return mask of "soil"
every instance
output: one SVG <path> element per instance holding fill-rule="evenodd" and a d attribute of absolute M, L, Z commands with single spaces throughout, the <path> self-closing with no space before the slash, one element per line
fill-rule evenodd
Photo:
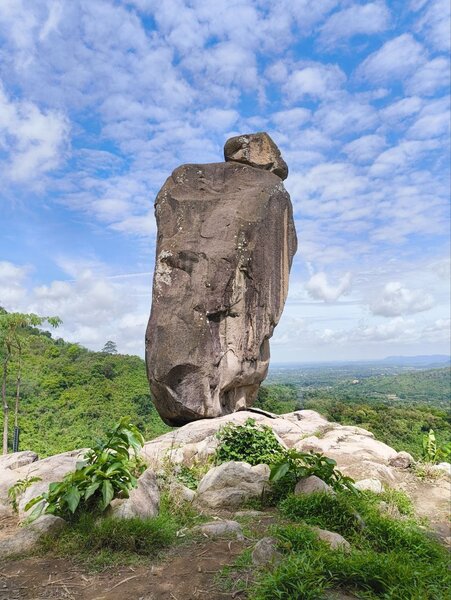
<path fill-rule="evenodd" d="M 138 566 L 116 568 L 93 574 L 69 560 L 35 557 L 7 562 L 0 566 L 0 600 L 32 600 L 63 599 L 73 600 L 184 600 L 196 600 L 200 599 L 221 600 L 236 598 L 233 592 L 223 592 L 216 577 L 222 568 L 232 563 L 243 550 L 247 543 L 228 539 L 210 540 L 206 539 L 173 550 L 161 561 Z"/>

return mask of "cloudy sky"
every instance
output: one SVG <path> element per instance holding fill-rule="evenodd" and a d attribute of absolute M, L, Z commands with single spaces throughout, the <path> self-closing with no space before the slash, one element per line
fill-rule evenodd
<path fill-rule="evenodd" d="M 449 0 L 402 0 L 366 2 L 318 0 L 0 0 L 0 304 L 8 309 L 58 315 L 65 321 L 59 335 L 97 350 L 109 339 L 115 340 L 121 352 L 142 354 L 144 331 L 149 311 L 155 244 L 154 197 L 170 172 L 180 163 L 221 161 L 224 141 L 234 134 L 265 130 L 275 139 L 291 169 L 286 185 L 294 204 L 299 243 L 286 310 L 272 341 L 273 361 L 305 361 L 378 358 L 393 354 L 449 353 L 449 11 Z"/>

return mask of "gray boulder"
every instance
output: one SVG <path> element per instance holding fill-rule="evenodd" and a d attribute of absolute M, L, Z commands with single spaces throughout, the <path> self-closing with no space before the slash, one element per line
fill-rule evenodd
<path fill-rule="evenodd" d="M 393 467 L 401 468 L 402 469 L 406 469 L 414 465 L 415 461 L 413 457 L 408 453 L 404 451 L 400 451 L 393 457 L 389 461 L 389 465 Z"/>
<path fill-rule="evenodd" d="M 311 476 L 303 478 L 298 482 L 295 488 L 294 493 L 296 495 L 308 495 L 314 493 L 322 493 L 335 494 L 332 488 L 320 478 L 312 474 Z"/>
<path fill-rule="evenodd" d="M 32 463 L 38 460 L 38 456 L 35 452 L 29 451 L 21 451 L 0 456 L 0 469 L 8 469 L 13 470 L 24 466 Z"/>
<path fill-rule="evenodd" d="M 277 550 L 278 543 L 277 539 L 270 537 L 266 537 L 259 540 L 254 547 L 252 554 L 252 560 L 253 564 L 257 566 L 261 566 L 280 561 L 282 554 Z"/>
<path fill-rule="evenodd" d="M 264 132 L 254 134 L 242 135 L 230 138 L 226 143 L 224 149 L 224 157 L 226 161 L 231 161 L 238 162 L 249 165 L 256 168 L 267 170 L 275 174 L 283 180 L 287 179 L 288 173 L 288 167 L 282 157 L 279 149 L 270 136 Z"/>
<path fill-rule="evenodd" d="M 253 166 L 236 161 L 210 164 L 189 164 L 178 167 L 167 180 L 156 198 L 155 209 L 158 232 L 151 313 L 146 334 L 146 358 L 148 378 L 156 407 L 165 422 L 176 426 L 200 419 L 218 417 L 252 405 L 257 395 L 259 386 L 266 376 L 269 363 L 269 340 L 281 316 L 288 290 L 289 273 L 297 242 L 290 199 L 279 176 L 267 169 L 267 157 L 260 166 L 255 158 L 259 151 L 249 136 L 239 136 L 249 140 Z"/>
<path fill-rule="evenodd" d="M 268 485 L 270 472 L 269 467 L 265 465 L 252 466 L 244 462 L 227 462 L 211 469 L 202 479 L 199 484 L 195 501 L 196 505 L 201 508 L 220 509 L 218 508 L 232 509 L 236 508 L 248 500 L 262 497 L 264 491 Z"/>
<path fill-rule="evenodd" d="M 380 480 L 372 478 L 360 480 L 354 483 L 354 487 L 360 491 L 370 491 L 376 494 L 381 494 L 384 490 L 383 486 Z"/>
<path fill-rule="evenodd" d="M 322 529 L 318 527 L 312 527 L 312 529 L 316 534 L 319 539 L 327 544 L 330 548 L 334 550 L 339 549 L 347 551 L 351 550 L 351 546 L 349 543 L 344 537 L 337 533 Z"/>
<path fill-rule="evenodd" d="M 16 555 L 21 555 L 34 549 L 40 538 L 44 535 L 56 535 L 66 526 L 66 522 L 62 518 L 52 515 L 42 515 L 29 525 L 18 529 L 13 535 L 2 540 L 0 546 L 0 559 Z"/>
<path fill-rule="evenodd" d="M 231 520 L 216 520 L 192 528 L 191 533 L 200 533 L 206 537 L 213 538 L 232 535 L 236 537 L 240 540 L 244 540 L 244 537 L 241 526 L 238 522 Z"/>
<path fill-rule="evenodd" d="M 159 511 L 160 495 L 155 474 L 152 469 L 148 468 L 137 480 L 137 487 L 130 491 L 129 498 L 125 499 L 115 499 L 111 502 L 110 515 L 116 518 L 123 519 L 136 518 L 151 518 L 156 516 Z"/>

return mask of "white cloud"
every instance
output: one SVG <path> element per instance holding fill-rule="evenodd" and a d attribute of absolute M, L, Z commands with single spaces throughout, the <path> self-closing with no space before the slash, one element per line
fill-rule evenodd
<path fill-rule="evenodd" d="M 356 35 L 373 35 L 384 31 L 389 28 L 390 14 L 384 2 L 371 2 L 363 5 L 354 4 L 349 7 L 334 13 L 320 29 L 319 42 L 329 48 L 335 45 L 341 40 L 346 40 Z"/>
<path fill-rule="evenodd" d="M 371 312 L 375 315 L 390 317 L 412 314 L 428 310 L 435 304 L 432 295 L 422 290 L 411 290 L 404 286 L 399 282 L 388 282 L 385 286 L 381 294 L 371 302 L 370 306 Z"/>
<path fill-rule="evenodd" d="M 14 311 L 16 306 L 20 303 L 23 298 L 24 292 L 23 284 L 30 269 L 25 266 L 18 266 L 8 261 L 0 261 L 0 307 Z"/>
<path fill-rule="evenodd" d="M 329 283 L 326 273 L 322 272 L 318 272 L 312 276 L 305 286 L 307 291 L 311 297 L 317 300 L 322 300 L 326 302 L 335 302 L 350 289 L 351 283 L 351 274 L 347 273 L 340 279 L 336 285 L 333 285 Z"/>
<path fill-rule="evenodd" d="M 366 58 L 360 66 L 358 70 L 359 75 L 371 83 L 383 83 L 401 79 L 402 80 L 416 69 L 420 65 L 425 61 L 425 53 L 421 44 L 415 40 L 412 35 L 406 33 L 388 41 L 378 50 Z"/>
<path fill-rule="evenodd" d="M 415 30 L 421 32 L 425 37 L 430 45 L 437 50 L 445 52 L 450 49 L 451 34 L 450 33 L 450 26 L 451 6 L 448 0 L 430 0 L 422 3 L 418 8 L 426 7 L 415 26 Z"/>
<path fill-rule="evenodd" d="M 18 181 L 37 179 L 43 174 L 59 165 L 62 161 L 68 141 L 69 125 L 64 115 L 56 111 L 41 111 L 34 103 L 25 101 L 13 101 L 9 99 L 4 91 L 0 81 L 0 149 L 7 154 L 1 172 L 3 178 Z"/>
<path fill-rule="evenodd" d="M 343 147 L 344 152 L 348 155 L 350 159 L 356 162 L 367 162 L 372 160 L 380 153 L 387 143 L 384 137 L 376 134 L 364 136 L 350 142 Z"/>
<path fill-rule="evenodd" d="M 449 90 L 450 82 L 450 62 L 448 58 L 444 57 L 437 57 L 421 66 L 413 75 L 411 79 L 407 82 L 406 89 L 408 93 L 429 96 L 433 95 L 436 91 L 444 88 Z"/>
<path fill-rule="evenodd" d="M 295 69 L 289 76 L 282 88 L 283 93 L 285 94 L 289 102 L 295 102 L 304 98 L 321 99 L 327 97 L 340 88 L 346 80 L 346 77 L 342 70 L 336 65 L 325 65 L 318 62 Z"/>

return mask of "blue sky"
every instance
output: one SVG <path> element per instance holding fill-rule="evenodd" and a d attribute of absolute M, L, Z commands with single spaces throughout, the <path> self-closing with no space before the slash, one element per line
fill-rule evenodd
<path fill-rule="evenodd" d="M 286 186 L 293 200 L 299 242 L 286 309 L 272 341 L 273 361 L 368 359 L 394 354 L 449 353 L 449 84 L 450 10 L 448 0 L 421 0 L 360 2 L 327 0 L 122 0 L 0 0 L 0 194 L 0 304 L 8 309 L 60 315 L 64 323 L 60 335 L 99 350 L 107 339 L 114 339 L 122 352 L 143 354 L 144 330 L 149 311 L 155 244 L 154 197 L 167 177 L 181 162 L 219 162 L 225 140 L 235 134 L 266 130 L 276 140 L 291 171 Z"/>

